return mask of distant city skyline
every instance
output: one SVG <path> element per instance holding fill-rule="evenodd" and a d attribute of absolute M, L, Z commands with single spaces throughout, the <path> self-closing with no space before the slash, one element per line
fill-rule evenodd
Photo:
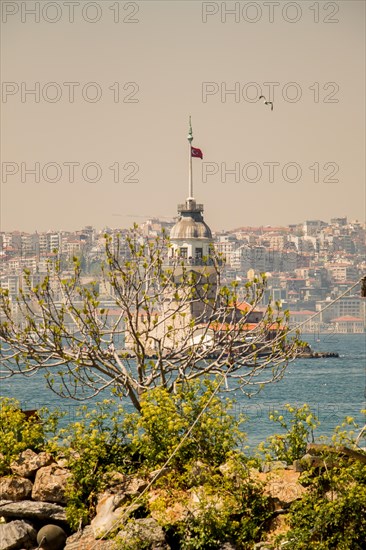
<path fill-rule="evenodd" d="M 194 146 L 203 150 L 203 159 L 193 158 L 195 199 L 205 206 L 205 220 L 216 232 L 243 226 L 285 226 L 305 219 L 324 219 L 343 216 L 365 222 L 365 3 L 356 1 L 316 2 L 167 2 L 158 0 L 129 2 L 108 0 L 93 2 L 82 1 L 72 8 L 67 2 L 2 2 L 1 72 L 2 92 L 0 104 L 2 121 L 1 140 L 0 231 L 71 230 L 83 226 L 129 228 L 135 216 L 175 218 L 177 204 L 185 201 L 188 190 L 188 116 L 192 115 Z M 262 95 L 273 102 L 273 111 L 258 98 Z"/>
<path fill-rule="evenodd" d="M 70 233 L 79 232 L 88 227 L 90 227 L 97 232 L 107 228 L 113 230 L 128 230 L 136 223 L 141 226 L 151 220 L 161 223 L 174 224 L 179 217 L 177 214 L 176 216 L 160 218 L 157 216 L 152 216 L 144 218 L 140 216 L 135 220 L 131 219 L 130 225 L 126 227 L 119 226 L 118 224 L 114 226 L 110 225 L 106 225 L 102 227 L 89 224 L 83 226 L 68 228 L 70 229 L 51 227 L 47 229 L 42 229 L 36 228 L 31 231 L 24 231 L 17 228 L 6 230 L 0 230 L 0 233 L 5 233 L 22 232 L 31 234 L 34 233 L 57 232 L 68 232 Z M 253 225 L 243 224 L 233 227 L 218 229 L 213 225 L 208 224 L 214 233 L 226 232 L 229 233 L 237 231 L 241 229 L 272 229 L 287 228 L 290 226 L 295 225 L 299 226 L 304 225 L 306 221 L 311 221 L 318 220 L 330 225 L 332 220 L 338 218 L 346 218 L 348 224 L 352 224 L 352 222 L 357 222 L 366 227 L 366 222 L 355 218 L 353 219 L 346 215 L 334 215 L 327 219 L 323 218 L 314 218 L 294 221 L 288 224 L 265 224 Z"/>

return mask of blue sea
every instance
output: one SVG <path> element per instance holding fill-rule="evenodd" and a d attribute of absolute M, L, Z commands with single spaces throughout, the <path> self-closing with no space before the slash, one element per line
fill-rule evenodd
<path fill-rule="evenodd" d="M 366 334 L 303 334 L 302 339 L 310 344 L 314 351 L 321 351 L 338 352 L 339 358 L 298 359 L 290 363 L 282 380 L 277 383 L 268 385 L 263 391 L 250 399 L 239 399 L 237 405 L 239 410 L 248 416 L 248 421 L 245 425 L 244 429 L 248 435 L 248 442 L 250 446 L 258 444 L 268 436 L 276 432 L 277 425 L 270 421 L 268 417 L 273 410 L 281 411 L 286 418 L 284 404 L 299 406 L 307 403 L 318 418 L 321 424 L 314 434 L 317 439 L 321 436 L 330 436 L 336 426 L 341 424 L 346 416 L 353 417 L 361 427 L 365 422 L 365 417 L 360 411 L 366 408 Z"/>
<path fill-rule="evenodd" d="M 347 416 L 351 416 L 362 426 L 364 422 L 364 416 L 360 413 L 361 409 L 366 409 L 366 334 L 360 334 L 303 334 L 302 339 L 308 341 L 315 351 L 339 352 L 339 358 L 307 359 L 299 359 L 289 364 L 283 379 L 276 383 L 268 385 L 258 394 L 249 399 L 241 394 L 235 395 L 234 413 L 245 413 L 247 420 L 243 429 L 247 434 L 249 447 L 253 447 L 270 435 L 279 431 L 278 427 L 269 420 L 268 416 L 273 410 L 284 411 L 285 404 L 300 406 L 307 402 L 322 424 L 315 432 L 315 436 L 330 435 L 335 427 Z M 30 378 L 18 377 L 0 381 L 0 395 L 7 397 L 14 397 L 19 401 L 23 409 L 37 409 L 45 405 L 51 409 L 58 407 L 67 412 L 66 419 L 71 421 L 75 419 L 75 411 L 78 404 L 71 400 L 61 399 L 47 388 L 43 375 L 39 374 Z M 109 394 L 103 394 L 99 399 L 109 398 Z M 366 447 L 366 441 L 361 444 Z"/>

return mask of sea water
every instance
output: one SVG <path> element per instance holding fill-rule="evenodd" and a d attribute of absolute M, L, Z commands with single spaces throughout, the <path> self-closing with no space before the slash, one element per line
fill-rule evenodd
<path fill-rule="evenodd" d="M 247 419 L 242 429 L 247 433 L 248 445 L 252 448 L 271 434 L 278 432 L 278 426 L 269 420 L 269 414 L 275 410 L 282 413 L 286 404 L 301 406 L 306 402 L 322 423 L 315 433 L 317 437 L 324 435 L 329 436 L 337 425 L 340 425 L 346 416 L 351 416 L 362 426 L 365 418 L 360 411 L 366 408 L 366 334 L 317 334 L 315 335 L 303 335 L 302 339 L 310 343 L 314 351 L 323 351 L 338 352 L 339 358 L 297 359 L 289 364 L 283 378 L 279 382 L 269 384 L 258 394 L 249 398 L 238 392 L 228 395 L 234 399 L 234 414 L 244 414 Z M 62 399 L 48 389 L 43 375 L 39 373 L 30 377 L 16 376 L 0 381 L 0 395 L 7 397 L 15 397 L 20 403 L 23 410 L 38 409 L 45 406 L 51 409 L 58 407 L 67 413 L 64 422 L 75 420 L 76 409 L 79 404 L 71 399 Z M 103 392 L 97 400 L 112 398 L 108 392 Z"/>

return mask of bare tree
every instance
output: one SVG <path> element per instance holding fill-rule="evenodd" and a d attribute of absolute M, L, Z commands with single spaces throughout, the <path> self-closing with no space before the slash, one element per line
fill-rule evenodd
<path fill-rule="evenodd" d="M 20 375 L 30 376 L 40 370 L 44 370 L 49 387 L 62 397 L 72 397 L 79 400 L 87 399 L 108 388 L 120 396 L 127 396 L 139 411 L 141 394 L 152 387 L 162 386 L 173 392 L 177 384 L 206 375 L 223 375 L 227 391 L 240 389 L 248 394 L 282 377 L 288 361 L 295 357 L 300 344 L 296 336 L 288 338 L 288 317 L 277 304 L 261 313 L 257 311 L 265 286 L 265 277 L 260 277 L 244 285 L 234 282 L 228 285 L 221 285 L 222 262 L 214 253 L 201 261 L 199 266 L 189 261 L 171 257 L 169 239 L 165 234 L 151 241 L 143 238 L 135 226 L 123 241 L 123 255 L 120 240 L 106 237 L 106 252 L 101 285 L 109 294 L 109 301 L 113 306 L 103 307 L 97 281 L 85 285 L 79 263 L 75 260 L 72 276 L 65 277 L 57 260 L 52 262 L 42 283 L 33 287 L 30 273 L 25 271 L 23 287 L 18 298 L 12 301 L 6 290 L 0 290 L 0 349 L 1 377 Z"/>

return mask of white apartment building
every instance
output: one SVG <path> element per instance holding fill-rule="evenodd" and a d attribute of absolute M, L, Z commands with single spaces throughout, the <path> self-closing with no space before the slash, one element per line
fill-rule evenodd
<path fill-rule="evenodd" d="M 333 304 L 319 315 L 319 321 L 325 323 L 329 323 L 333 320 L 342 317 L 349 316 L 362 319 L 366 326 L 366 300 L 358 296 L 345 296 Z M 319 311 L 329 304 L 330 300 L 316 301 L 316 311 Z"/>

